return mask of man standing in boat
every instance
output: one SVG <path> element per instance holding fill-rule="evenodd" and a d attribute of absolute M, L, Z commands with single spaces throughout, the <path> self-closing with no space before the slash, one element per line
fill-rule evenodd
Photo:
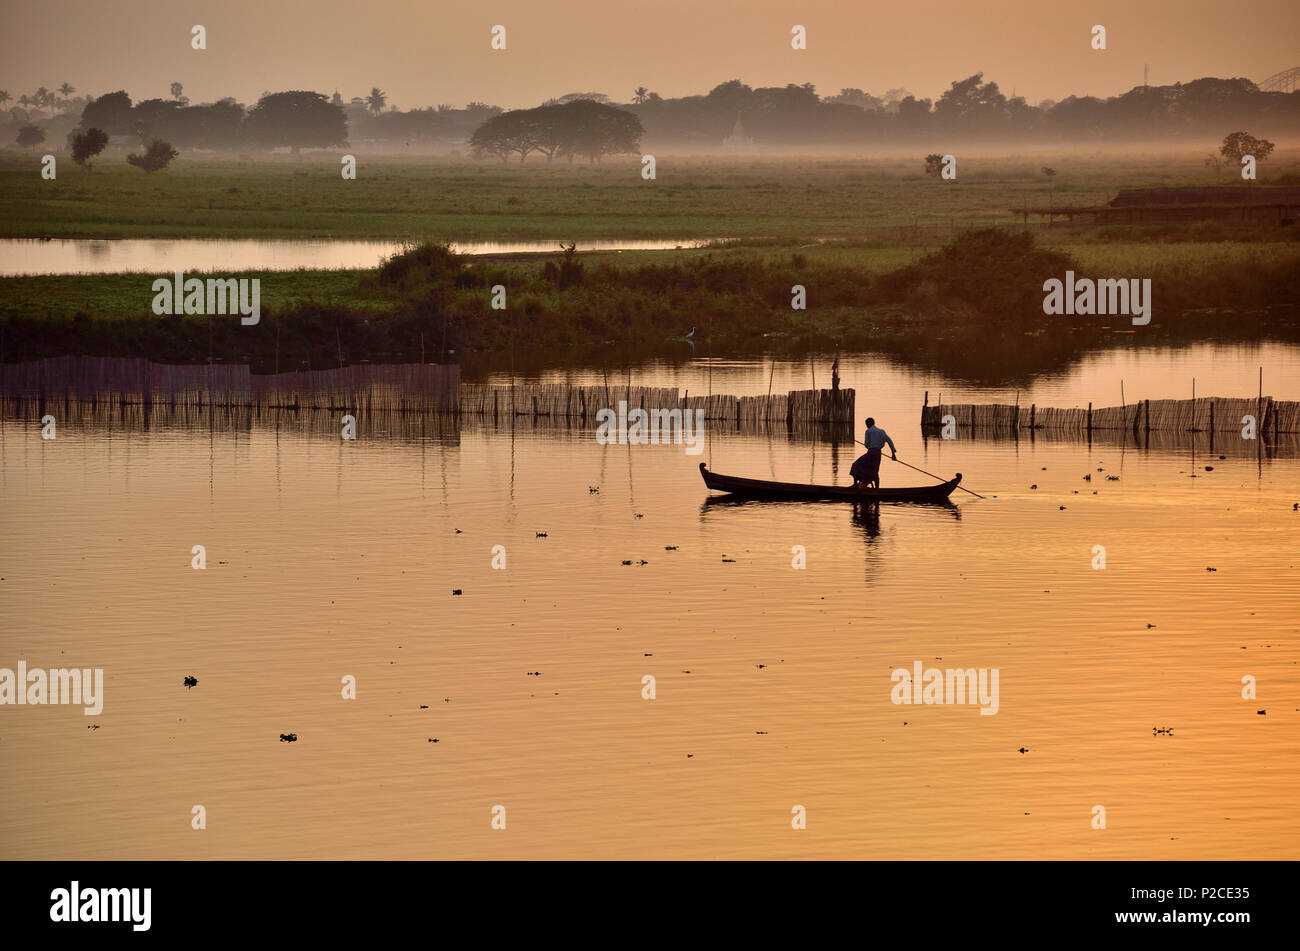
<path fill-rule="evenodd" d="M 867 427 L 863 442 L 868 451 L 853 462 L 850 473 L 854 480 L 853 488 L 860 489 L 871 487 L 879 488 L 879 472 L 883 446 L 887 443 L 891 450 L 891 458 L 896 458 L 896 449 L 892 440 L 884 430 L 875 426 L 875 419 L 868 417 L 865 422 Z"/>

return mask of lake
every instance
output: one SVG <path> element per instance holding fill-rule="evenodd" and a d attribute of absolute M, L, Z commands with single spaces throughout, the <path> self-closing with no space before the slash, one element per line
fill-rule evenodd
<path fill-rule="evenodd" d="M 164 239 L 0 239 L 0 276 L 111 273 L 164 273 L 172 271 L 268 271 L 306 269 L 360 269 L 377 267 L 383 259 L 403 249 L 401 242 L 350 240 Z M 562 242 L 557 241 L 451 242 L 455 251 L 472 255 L 510 254 L 528 252 L 559 252 Z M 578 251 L 657 250 L 698 247 L 706 242 L 690 239 L 675 241 L 630 239 L 578 242 Z"/>
<path fill-rule="evenodd" d="M 1189 434 L 1147 451 L 1070 439 L 922 439 L 918 422 L 922 399 L 1072 406 L 1140 400 L 1197 395 L 1255 396 L 1262 365 L 1266 396 L 1300 399 L 1300 347 L 1199 347 L 1100 352 L 1018 391 L 982 388 L 866 353 L 841 358 L 842 382 L 894 437 L 900 458 L 987 496 L 954 495 L 952 506 L 707 503 L 697 463 L 731 475 L 845 483 L 855 449 L 772 434 L 710 434 L 699 457 L 678 446 L 598 445 L 591 428 L 359 417 L 356 442 L 342 440 L 331 414 L 152 416 L 106 407 L 79 415 L 54 406 L 58 438 L 43 440 L 34 415 L 0 417 L 0 666 L 104 668 L 103 713 L 66 706 L 0 707 L 0 857 L 41 858 L 1169 858 L 1295 858 L 1300 616 L 1300 465 L 1294 445 Z M 828 385 L 828 362 L 700 359 L 635 367 L 634 384 L 746 395 Z M 972 704 L 895 704 L 893 672 L 915 665 L 999 671 L 996 715 Z M 884 461 L 885 485 L 926 484 L 928 478 Z M 191 569 L 192 546 L 206 546 L 206 570 Z M 191 829 L 193 806 L 206 809 L 206 830 Z M 794 808 L 806 809 L 807 830 L 791 829 Z M 506 829 L 490 827 L 496 805 L 505 806 Z M 341 697 L 343 678 L 355 677 L 356 700 Z M 578 370 L 541 379 L 598 379 Z"/>

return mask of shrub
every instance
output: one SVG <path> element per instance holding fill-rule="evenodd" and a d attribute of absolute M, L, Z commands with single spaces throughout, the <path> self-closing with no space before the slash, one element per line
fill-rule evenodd
<path fill-rule="evenodd" d="M 163 169 L 180 154 L 167 142 L 155 139 L 150 144 L 143 155 L 132 153 L 127 156 L 128 163 L 149 173 Z"/>

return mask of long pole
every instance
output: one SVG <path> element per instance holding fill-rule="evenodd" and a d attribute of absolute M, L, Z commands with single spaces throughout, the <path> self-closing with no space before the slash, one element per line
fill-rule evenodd
<path fill-rule="evenodd" d="M 921 473 L 943 482 L 949 481 L 939 476 L 902 461 L 891 455 L 889 458 L 896 462 Z M 958 485 L 957 488 L 979 498 L 984 499 L 985 497 L 962 486 Z M 856 444 L 867 448 L 864 443 L 854 440 Z"/>

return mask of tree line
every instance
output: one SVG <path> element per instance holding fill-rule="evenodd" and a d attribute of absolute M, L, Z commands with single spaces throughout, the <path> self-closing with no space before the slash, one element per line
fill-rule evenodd
<path fill-rule="evenodd" d="M 23 146 L 43 141 L 46 128 L 58 136 L 98 128 L 113 137 L 135 137 L 143 146 L 160 139 L 182 148 L 236 151 L 342 147 L 350 142 L 453 147 L 466 142 L 478 157 L 525 160 L 530 154 L 594 161 L 613 152 L 634 150 L 643 138 L 649 145 L 718 148 L 740 122 L 747 140 L 761 146 L 954 144 L 965 142 L 1117 143 L 1222 136 L 1227 128 L 1249 126 L 1280 138 L 1300 132 L 1300 92 L 1263 92 L 1251 80 L 1207 78 L 1161 86 L 1140 86 L 1108 99 L 1080 95 L 1033 105 L 977 74 L 955 81 L 937 99 L 920 98 L 900 86 L 876 96 L 855 87 L 822 97 L 811 84 L 753 88 L 736 79 L 721 83 L 705 94 L 666 99 L 642 85 L 622 104 L 599 92 L 572 92 L 532 108 L 508 111 L 479 101 L 459 110 L 447 105 L 402 111 L 377 87 L 350 102 L 311 91 L 268 92 L 251 109 L 231 98 L 192 106 L 179 83 L 172 83 L 172 98 L 133 102 L 125 91 L 71 99 L 74 87 L 63 83 L 61 100 L 48 89 L 20 99 L 64 110 L 45 119 L 16 107 L 10 113 L 11 129 L 23 131 Z"/>
<path fill-rule="evenodd" d="M 1031 106 L 1022 96 L 1007 96 L 998 84 L 978 73 L 954 82 L 937 99 L 918 98 L 904 89 L 891 89 L 881 98 L 851 87 L 832 96 L 820 97 L 812 84 L 752 88 L 736 79 L 718 85 L 706 94 L 673 99 L 659 98 L 641 86 L 628 108 L 642 121 L 649 142 L 707 146 L 718 144 L 740 118 L 746 133 L 760 145 L 786 145 L 1004 141 L 1117 142 L 1221 136 L 1225 127 L 1260 126 L 1277 135 L 1300 132 L 1300 93 L 1264 92 L 1249 80 L 1208 78 L 1162 86 L 1139 86 L 1114 97 L 1071 96 L 1060 101 L 1045 100 Z"/>

